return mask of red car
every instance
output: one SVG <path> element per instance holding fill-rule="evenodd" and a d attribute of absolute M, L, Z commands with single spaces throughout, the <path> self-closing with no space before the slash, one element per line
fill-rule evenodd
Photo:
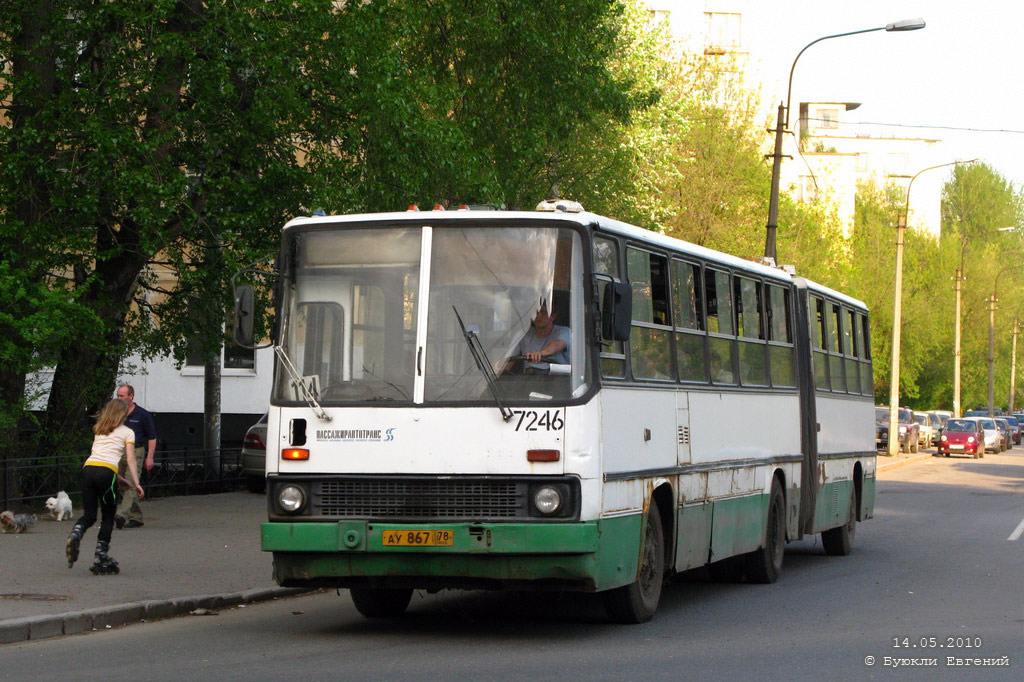
<path fill-rule="evenodd" d="M 984 455 L 984 435 L 980 421 L 972 419 L 949 419 L 943 430 L 937 450 L 937 455 L 949 456 L 953 454 L 965 454 L 970 455 L 977 459 Z"/>

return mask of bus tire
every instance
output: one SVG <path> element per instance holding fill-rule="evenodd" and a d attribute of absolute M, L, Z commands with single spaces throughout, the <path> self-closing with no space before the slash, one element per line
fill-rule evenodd
<path fill-rule="evenodd" d="M 837 556 L 845 556 L 851 554 L 856 529 L 857 517 L 856 492 L 852 490 L 849 513 L 849 519 L 844 525 L 824 531 L 821 534 L 823 548 L 828 555 Z"/>
<path fill-rule="evenodd" d="M 664 578 L 665 556 L 665 542 L 661 518 L 656 500 L 652 499 L 650 504 L 637 580 L 630 584 L 607 591 L 603 596 L 605 608 L 610 618 L 615 622 L 625 624 L 635 624 L 649 621 L 655 615 L 660 599 Z"/>
<path fill-rule="evenodd" d="M 349 588 L 352 600 L 358 612 L 365 617 L 370 618 L 393 617 L 400 615 L 405 612 L 410 602 L 413 590 L 409 589 L 367 588 Z"/>
<path fill-rule="evenodd" d="M 744 571 L 750 583 L 770 584 L 778 579 L 782 566 L 786 541 L 785 536 L 786 531 L 785 524 L 784 499 L 779 481 L 775 478 L 772 485 L 766 521 L 765 543 L 761 548 L 744 555 Z"/>

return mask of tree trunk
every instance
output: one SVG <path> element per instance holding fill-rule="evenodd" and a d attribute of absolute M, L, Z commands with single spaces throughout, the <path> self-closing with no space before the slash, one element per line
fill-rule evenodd
<path fill-rule="evenodd" d="M 113 395 L 123 348 L 124 326 L 139 277 L 148 260 L 148 254 L 137 253 L 96 261 L 95 272 L 98 276 L 80 298 L 82 304 L 91 308 L 100 321 L 98 333 L 83 334 L 77 344 L 63 349 L 56 367 L 39 444 L 39 455 L 72 453 L 88 447 L 90 415 L 96 413 Z M 97 235 L 103 235 L 105 230 L 99 229 Z"/>
<path fill-rule="evenodd" d="M 219 354 L 205 363 L 204 382 L 204 457 L 207 480 L 219 480 L 220 476 L 221 412 L 221 356 Z"/>

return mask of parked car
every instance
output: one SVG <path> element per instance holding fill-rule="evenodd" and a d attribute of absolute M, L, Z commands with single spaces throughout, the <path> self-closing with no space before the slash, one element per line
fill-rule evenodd
<path fill-rule="evenodd" d="M 1001 451 L 1009 450 L 1013 444 L 1011 427 L 1004 417 L 993 418 L 999 430 L 1001 437 Z"/>
<path fill-rule="evenodd" d="M 248 491 L 256 493 L 260 493 L 265 490 L 266 444 L 268 416 L 266 412 L 258 422 L 249 428 L 245 435 L 242 450 L 242 468 Z"/>
<path fill-rule="evenodd" d="M 876 444 L 876 450 L 888 450 L 889 417 L 889 412 L 887 408 L 875 407 L 875 414 Z"/>
<path fill-rule="evenodd" d="M 1022 426 L 1020 420 L 1014 416 L 1010 415 L 1006 415 L 1001 418 L 1005 420 L 1010 424 L 1012 436 L 1012 441 L 1015 446 L 1021 443 L 1021 435 Z"/>
<path fill-rule="evenodd" d="M 950 419 L 944 427 L 937 450 L 937 455 L 948 457 L 953 454 L 967 454 L 976 459 L 982 457 L 984 453 L 984 434 L 979 419 L 964 418 L 962 419 Z"/>
<path fill-rule="evenodd" d="M 979 407 L 980 408 L 970 409 L 964 412 L 964 417 L 988 417 L 988 409 Z M 993 417 L 999 417 L 1003 416 L 1003 409 L 996 407 L 993 410 Z"/>
<path fill-rule="evenodd" d="M 965 419 L 972 419 L 978 421 L 983 431 L 984 447 L 982 454 L 990 451 L 994 453 L 1000 452 L 1000 442 L 1001 436 L 998 427 L 993 419 L 986 417 L 968 417 Z"/>
<path fill-rule="evenodd" d="M 920 427 L 915 418 L 912 410 L 908 408 L 899 408 L 897 413 L 898 415 L 898 424 L 900 432 L 900 442 L 904 452 L 918 452 L 919 435 Z"/>
<path fill-rule="evenodd" d="M 916 420 L 913 411 L 908 408 L 899 408 L 897 412 L 898 432 L 898 451 L 903 452 L 917 452 L 919 448 L 919 436 L 920 426 Z M 880 422 L 885 425 L 887 432 L 889 423 L 889 408 L 885 406 L 876 406 L 876 445 L 879 449 L 888 448 L 888 433 L 886 433 L 885 445 L 879 445 L 880 434 L 878 426 Z"/>
<path fill-rule="evenodd" d="M 946 422 L 949 417 L 944 417 L 937 411 L 930 411 L 927 413 L 933 430 L 932 446 L 938 446 L 941 434 Z"/>
<path fill-rule="evenodd" d="M 919 426 L 918 441 L 918 446 L 926 448 L 931 447 L 936 434 L 936 430 L 931 421 L 929 414 L 925 412 L 913 412 L 914 417 Z"/>

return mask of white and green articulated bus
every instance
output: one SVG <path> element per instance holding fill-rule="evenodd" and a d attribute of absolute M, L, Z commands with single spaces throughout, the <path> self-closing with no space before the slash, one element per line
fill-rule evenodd
<path fill-rule="evenodd" d="M 872 382 L 867 310 L 862 302 L 786 272 L 647 231 L 563 204 L 532 212 L 450 210 L 298 218 L 285 225 L 277 272 L 276 373 L 269 412 L 266 468 L 269 520 L 262 525 L 262 549 L 273 553 L 274 579 L 283 586 L 348 587 L 359 612 L 370 617 L 402 614 L 416 589 L 526 589 L 601 592 L 613 620 L 639 623 L 654 616 L 666 578 L 705 564 L 715 577 L 770 584 L 779 576 L 786 542 L 820 533 L 827 554 L 849 554 L 856 524 L 873 513 L 875 485 Z M 252 315 L 243 293 L 240 315 Z"/>

